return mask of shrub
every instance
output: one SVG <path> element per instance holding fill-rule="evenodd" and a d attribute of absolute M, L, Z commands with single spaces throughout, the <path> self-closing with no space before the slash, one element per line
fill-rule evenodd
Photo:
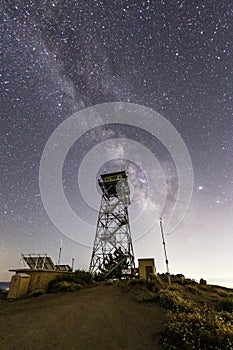
<path fill-rule="evenodd" d="M 178 290 L 172 290 L 173 285 L 169 288 L 163 289 L 158 292 L 158 299 L 165 308 L 169 310 L 169 323 L 161 333 L 160 331 L 159 338 L 167 350 L 186 350 L 212 350 L 229 350 L 233 348 L 233 313 L 228 311 L 232 311 L 233 303 L 233 299 L 224 299 L 218 304 L 218 308 L 225 311 L 218 312 L 204 304 L 202 307 L 197 306 L 195 303 L 187 300 L 185 294 Z"/>
<path fill-rule="evenodd" d="M 194 279 L 186 278 L 184 279 L 182 284 L 185 285 L 196 285 L 199 283 Z"/>
<path fill-rule="evenodd" d="M 173 277 L 173 275 L 168 275 L 168 273 L 161 273 L 163 274 L 158 273 L 157 275 L 160 279 L 162 282 L 168 283 L 168 276 L 170 276 L 171 281 Z"/>
<path fill-rule="evenodd" d="M 105 275 L 102 273 L 95 273 L 93 277 L 94 281 L 99 282 L 107 280 L 106 279 Z"/>
<path fill-rule="evenodd" d="M 199 283 L 203 285 L 206 285 L 207 283 L 207 281 L 205 279 L 201 278 Z"/>
<path fill-rule="evenodd" d="M 172 284 L 173 283 L 183 285 L 197 285 L 198 283 L 195 279 L 185 278 L 183 274 L 178 274 L 176 275 L 170 274 L 170 279 Z M 167 272 L 166 274 L 162 273 L 164 274 L 158 274 L 158 275 L 162 281 L 167 283 L 168 281 L 168 276 Z"/>
<path fill-rule="evenodd" d="M 201 309 L 195 308 L 192 313 L 182 312 L 178 312 L 174 313 L 170 312 L 169 317 L 169 324 L 160 334 L 160 339 L 165 347 L 167 349 L 171 350 L 175 349 L 206 350 L 212 349 L 225 350 L 230 350 L 233 346 L 233 324 L 229 322 L 225 322 L 221 316 L 221 315 L 205 307 Z"/>
<path fill-rule="evenodd" d="M 158 292 L 163 286 L 163 284 L 159 276 L 151 274 L 149 277 L 149 279 L 146 284 L 147 288 L 153 292 Z"/>
<path fill-rule="evenodd" d="M 78 284 L 72 282 L 62 281 L 57 284 L 57 287 L 60 292 L 72 292 L 80 289 L 82 285 Z"/>
<path fill-rule="evenodd" d="M 180 311 L 192 312 L 193 310 L 193 304 L 189 301 L 183 298 L 182 294 L 178 291 L 174 291 L 167 289 L 162 289 L 158 294 L 158 299 L 161 305 L 167 309 L 169 310 L 182 312 Z"/>
<path fill-rule="evenodd" d="M 185 276 L 181 274 L 176 274 L 178 275 L 171 275 L 170 278 L 172 283 L 181 284 L 181 285 L 183 284 L 185 280 Z"/>
<path fill-rule="evenodd" d="M 83 270 L 78 270 L 73 273 L 57 275 L 55 278 L 48 283 L 48 292 L 69 291 L 73 291 L 81 288 L 79 287 L 89 285 L 93 283 L 92 275 L 90 273 Z"/>
<path fill-rule="evenodd" d="M 171 291 L 175 291 L 181 293 L 179 294 L 183 295 L 183 292 L 182 287 L 176 284 L 171 284 L 166 287 L 166 288 Z"/>
<path fill-rule="evenodd" d="M 230 322 L 233 326 L 233 313 L 231 312 L 224 311 L 220 311 L 219 313 L 218 311 L 219 316 L 226 322 Z"/>
<path fill-rule="evenodd" d="M 218 302 L 217 307 L 220 311 L 221 310 L 229 312 L 233 312 L 233 299 L 229 298 L 224 298 L 226 299 L 223 299 L 219 301 Z"/>
<path fill-rule="evenodd" d="M 75 278 L 74 279 L 75 283 L 84 284 L 92 284 L 93 282 L 92 274 L 83 270 L 76 270 L 74 274 L 75 274 Z"/>

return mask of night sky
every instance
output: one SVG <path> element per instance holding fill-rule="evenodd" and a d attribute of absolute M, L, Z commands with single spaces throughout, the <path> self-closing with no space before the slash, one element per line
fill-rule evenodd
<path fill-rule="evenodd" d="M 75 267 L 88 269 L 97 218 L 97 211 L 91 210 L 80 195 L 86 188 L 79 188 L 77 181 L 79 168 L 88 151 L 103 141 L 110 140 L 113 148 L 119 149 L 118 137 L 134 140 L 148 148 L 158 159 L 173 189 L 167 192 L 174 200 L 179 186 L 173 162 L 157 140 L 143 129 L 116 124 L 87 132 L 72 146 L 65 162 L 63 172 L 63 186 L 69 204 L 89 225 L 84 235 L 88 234 L 91 238 L 89 247 L 69 238 L 69 233 L 60 232 L 50 220 L 42 203 L 39 185 L 39 170 L 41 157 L 47 141 L 58 126 L 74 113 L 103 102 L 119 102 L 132 103 L 148 107 L 159 113 L 173 125 L 184 140 L 192 161 L 194 180 L 192 199 L 185 217 L 173 234 L 166 237 L 171 272 L 184 274 L 198 279 L 204 277 L 213 282 L 233 283 L 232 269 L 233 265 L 233 178 L 232 59 L 232 17 L 233 7 L 231 1 L 158 0 L 136 1 L 116 0 L 106 1 L 70 0 L 50 1 L 2 0 L 0 5 L 1 17 L 1 62 L 0 66 L 1 104 L 0 108 L 1 126 L 1 175 L 0 280 L 9 279 L 8 269 L 20 266 L 20 253 L 48 253 L 56 262 L 61 239 L 63 244 L 62 263 L 71 263 L 71 258 L 75 256 Z M 163 273 L 165 269 L 159 226 L 155 225 L 146 235 L 139 239 L 140 233 L 132 229 L 136 258 L 155 256 L 157 269 Z M 139 188 L 146 198 L 146 191 L 143 187 L 148 170 L 127 162 L 135 181 L 135 192 Z M 113 171 L 121 170 L 119 163 L 113 161 L 105 163 L 100 170 L 90 166 L 86 172 L 87 180 L 91 171 L 95 179 L 102 170 Z M 168 198 L 167 214 L 171 208 L 172 200 Z"/>

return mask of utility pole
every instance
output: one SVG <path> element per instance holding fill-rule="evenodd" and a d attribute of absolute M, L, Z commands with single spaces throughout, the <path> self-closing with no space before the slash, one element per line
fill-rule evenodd
<path fill-rule="evenodd" d="M 164 249 L 165 259 L 166 266 L 168 279 L 168 283 L 171 284 L 170 272 L 169 271 L 168 259 L 166 250 L 166 246 L 164 236 L 163 225 L 162 218 L 160 218 L 160 227 L 162 238 L 163 245 Z"/>

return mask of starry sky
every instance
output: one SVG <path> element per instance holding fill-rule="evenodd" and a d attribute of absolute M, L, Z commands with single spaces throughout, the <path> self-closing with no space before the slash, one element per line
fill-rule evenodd
<path fill-rule="evenodd" d="M 233 263 L 233 175 L 232 62 L 232 17 L 233 7 L 231 1 L 157 0 L 134 1 L 120 0 L 59 0 L 3 0 L 0 5 L 1 23 L 1 56 L 0 73 L 1 95 L 0 103 L 1 173 L 0 280 L 9 279 L 8 269 L 20 266 L 20 253 L 48 253 L 56 262 L 61 239 L 63 247 L 62 262 L 71 264 L 71 257 L 75 257 L 75 268 L 88 268 L 92 249 L 71 240 L 58 230 L 50 220 L 42 203 L 39 185 L 39 172 L 40 160 L 47 141 L 54 130 L 65 120 L 74 113 L 88 107 L 105 102 L 131 102 L 148 107 L 159 113 L 173 125 L 182 137 L 191 156 L 194 175 L 193 195 L 189 208 L 182 222 L 173 234 L 166 237 L 171 272 L 184 274 L 198 279 L 203 277 L 212 282 L 233 283 L 232 269 Z M 102 141 L 119 137 L 135 140 L 146 146 L 156 155 L 163 166 L 173 172 L 169 158 L 154 139 L 144 131 L 122 125 L 114 125 L 110 128 L 94 130 L 82 136 L 71 149 L 64 166 L 63 179 L 64 190 L 71 207 L 94 225 L 97 220 L 97 212 L 90 212 L 80 195 L 80 190 L 77 185 L 77 173 L 81 162 L 87 152 Z M 156 225 L 147 235 L 135 241 L 134 249 L 137 258 L 155 256 L 158 271 L 165 272 L 165 266 L 159 229 Z M 108 171 L 117 171 L 119 164 L 110 162 L 107 166 Z M 95 229 L 92 225 L 89 233 L 94 239 Z M 170 174 L 171 181 L 176 177 Z"/>

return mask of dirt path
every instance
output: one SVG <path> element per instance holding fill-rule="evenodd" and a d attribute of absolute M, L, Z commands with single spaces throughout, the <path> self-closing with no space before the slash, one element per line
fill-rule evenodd
<path fill-rule="evenodd" d="M 118 286 L 99 285 L 95 288 L 85 289 L 72 293 L 46 295 L 14 302 L 0 301 L 0 350 L 7 350 L 118 350 L 122 349 L 133 350 L 162 350 L 161 346 L 157 344 L 153 336 L 154 331 L 160 328 L 165 318 L 163 309 L 154 303 L 140 303 L 133 301 L 129 293 L 123 293 Z"/>

